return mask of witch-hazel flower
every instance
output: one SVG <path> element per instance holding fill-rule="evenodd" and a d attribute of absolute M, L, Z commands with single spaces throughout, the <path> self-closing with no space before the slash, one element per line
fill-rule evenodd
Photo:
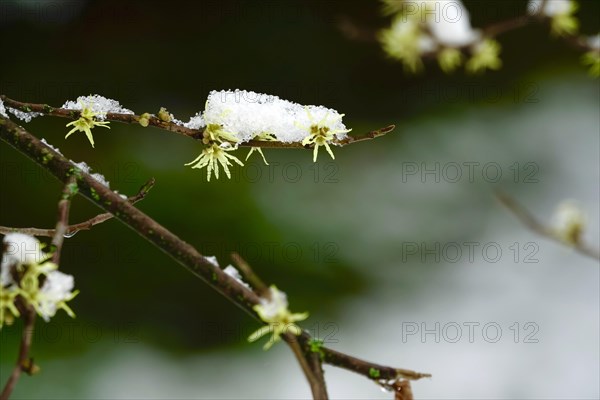
<path fill-rule="evenodd" d="M 198 169 L 207 168 L 207 180 L 209 183 L 214 170 L 215 178 L 219 180 L 219 165 L 222 166 L 228 178 L 231 178 L 229 166 L 234 165 L 229 161 L 232 160 L 242 167 L 244 165 L 238 158 L 228 153 L 237 150 L 237 143 L 240 141 L 236 134 L 228 131 L 220 124 L 216 122 L 208 122 L 203 132 L 202 143 L 208 145 L 197 158 L 190 162 L 185 164 L 185 166 L 192 166 L 193 169 Z M 202 118 L 203 123 L 205 118 Z"/>
<path fill-rule="evenodd" d="M 185 164 L 185 166 L 192 166 L 193 169 L 201 169 L 205 167 L 207 168 L 207 181 L 210 182 L 213 170 L 214 171 L 216 179 L 219 179 L 219 164 L 222 166 L 228 178 L 232 177 L 228 166 L 234 165 L 229 161 L 232 160 L 241 166 L 244 165 L 238 158 L 228 153 L 237 149 L 237 147 L 233 147 L 227 143 L 223 143 L 220 145 L 214 143 L 203 150 L 201 154 L 195 159 L 189 163 Z"/>
<path fill-rule="evenodd" d="M 44 246 L 34 237 L 17 233 L 12 233 L 4 236 L 3 243 L 5 248 L 0 266 L 0 329 L 4 323 L 11 325 L 15 318 L 20 316 L 16 302 L 21 301 L 34 308 L 38 315 L 47 321 L 56 314 L 57 310 L 62 309 L 72 317 L 76 316 L 66 303 L 77 295 L 79 291 L 73 291 L 74 281 L 73 277 L 58 271 L 58 266 L 49 260 L 52 255 L 42 251 Z"/>
<path fill-rule="evenodd" d="M 499 56 L 501 51 L 501 45 L 495 40 L 488 38 L 474 45 L 471 50 L 472 56 L 468 61 L 466 65 L 466 70 L 471 73 L 478 73 L 484 71 L 485 69 L 498 70 L 502 67 L 502 61 Z"/>
<path fill-rule="evenodd" d="M 559 36 L 566 36 L 576 34 L 579 28 L 579 21 L 574 15 L 578 9 L 578 5 L 576 1 L 572 0 L 530 0 L 528 4 L 528 13 L 534 15 L 541 15 L 550 18 L 552 33 Z"/>
<path fill-rule="evenodd" d="M 73 319 L 76 315 L 66 303 L 77 295 L 79 291 L 73 291 L 74 283 L 74 277 L 55 270 L 46 275 L 46 280 L 35 298 L 34 306 L 39 315 L 47 322 L 56 314 L 57 310 L 62 309 Z"/>
<path fill-rule="evenodd" d="M 330 144 L 342 144 L 349 131 L 342 121 L 343 114 L 339 114 L 336 110 L 320 106 L 305 106 L 270 95 L 240 90 L 211 91 L 208 97 L 204 112 L 198 113 L 184 126 L 198 130 L 203 129 L 200 139 L 206 146 L 198 157 L 187 165 L 198 169 L 207 167 L 207 177 L 211 179 L 213 170 L 218 179 L 220 166 L 224 169 L 227 177 L 231 177 L 229 168 L 234 162 L 243 167 L 243 162 L 230 153 L 242 146 L 252 147 L 247 155 L 246 160 L 255 152 L 260 154 L 264 162 L 268 164 L 261 148 L 252 142 L 276 141 L 285 144 L 297 143 L 314 148 L 314 158 L 315 162 L 319 147 L 324 146 L 333 158 Z"/>
<path fill-rule="evenodd" d="M 303 331 L 294 323 L 304 320 L 308 317 L 308 313 L 291 313 L 288 308 L 288 303 L 286 294 L 278 290 L 273 284 L 270 288 L 270 299 L 261 298 L 260 304 L 254 306 L 253 308 L 261 319 L 268 324 L 262 327 L 249 336 L 248 341 L 253 342 L 270 333 L 272 334 L 270 339 L 262 348 L 267 351 L 273 344 L 281 340 L 281 335 L 288 332 L 298 335 Z"/>
<path fill-rule="evenodd" d="M 70 122 L 66 126 L 73 126 L 73 128 L 69 131 L 65 137 L 65 139 L 75 132 L 79 131 L 85 133 L 93 148 L 94 146 L 94 139 L 91 130 L 92 129 L 97 126 L 106 128 L 110 129 L 108 121 L 99 121 L 94 118 L 101 114 L 92 110 L 91 106 L 82 106 L 82 110 L 80 114 L 80 118 L 78 120 Z"/>
<path fill-rule="evenodd" d="M 260 134 L 256 136 L 255 136 L 253 140 L 264 141 L 277 141 L 277 139 L 274 135 L 269 133 L 264 132 Z M 269 164 L 266 159 L 262 150 L 260 147 L 251 147 L 251 148 L 247 155 L 245 159 L 246 162 L 252 154 L 255 151 L 259 153 L 265 165 L 269 165 Z"/>
<path fill-rule="evenodd" d="M 553 228 L 556 236 L 566 244 L 574 246 L 580 243 L 584 231 L 586 226 L 586 216 L 577 203 L 571 200 L 569 200 L 560 204 L 557 208 L 553 217 Z"/>
<path fill-rule="evenodd" d="M 308 118 L 309 126 L 305 127 L 300 124 L 298 125 L 300 126 L 308 131 L 308 135 L 302 140 L 302 145 L 306 146 L 309 145 L 314 145 L 313 156 L 313 161 L 316 162 L 318 154 L 319 147 L 323 146 L 332 158 L 332 159 L 336 159 L 330 147 L 330 143 L 335 139 L 337 135 L 348 133 L 352 129 L 347 129 L 339 122 L 343 118 L 344 114 L 340 114 L 334 115 L 332 119 L 329 121 L 330 112 L 321 108 L 316 108 L 317 113 L 318 112 L 324 113 L 323 117 L 316 123 L 311 112 L 308 107 L 305 107 Z"/>

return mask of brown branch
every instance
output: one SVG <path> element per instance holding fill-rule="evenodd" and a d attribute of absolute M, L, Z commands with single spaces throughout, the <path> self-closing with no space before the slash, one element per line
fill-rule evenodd
<path fill-rule="evenodd" d="M 323 355 L 323 362 L 338 367 L 357 373 L 373 380 L 393 380 L 400 379 L 417 380 L 431 377 L 430 374 L 416 372 L 411 370 L 395 368 L 370 362 L 348 355 L 326 347 L 322 347 Z M 305 340 L 310 336 L 306 334 L 302 336 Z"/>
<path fill-rule="evenodd" d="M 231 257 L 236 267 L 239 271 L 243 278 L 255 291 L 258 295 L 262 297 L 266 296 L 270 293 L 268 287 L 252 269 L 248 263 L 236 252 L 231 253 Z"/>
<path fill-rule="evenodd" d="M 539 20 L 540 18 L 536 16 L 523 15 L 513 18 L 509 19 L 495 23 L 489 25 L 483 29 L 483 35 L 487 37 L 496 37 L 503 34 L 526 26 L 534 22 Z"/>
<path fill-rule="evenodd" d="M 0 95 L 0 100 L 2 100 L 6 106 L 25 112 L 34 112 L 41 113 L 48 116 L 60 117 L 75 120 L 80 117 L 80 111 L 53 107 L 46 104 L 27 103 L 11 99 L 4 95 Z M 203 129 L 193 129 L 170 122 L 166 122 L 152 115 L 148 120 L 148 125 L 164 130 L 175 133 L 198 140 L 203 140 Z M 381 129 L 369 132 L 365 134 L 340 140 L 332 140 L 331 143 L 337 145 L 342 146 L 376 138 L 391 132 L 396 126 L 390 125 Z M 298 142 L 288 143 L 276 141 L 269 141 L 251 140 L 238 145 L 242 147 L 283 148 L 298 148 L 313 149 L 312 145 L 305 146 Z M 141 116 L 133 114 L 107 113 L 105 119 L 106 121 L 119 122 L 129 124 L 139 124 Z"/>
<path fill-rule="evenodd" d="M 60 261 L 60 255 L 65 236 L 68 230 L 68 219 L 70 208 L 70 203 L 72 198 L 77 192 L 77 185 L 75 177 L 71 175 L 64 187 L 61 198 L 58 203 L 58 214 L 55 232 L 51 243 L 52 249 L 52 262 L 58 265 Z"/>
<path fill-rule="evenodd" d="M 114 217 L 112 213 L 102 213 L 81 223 L 70 225 L 67 228 L 64 234 L 68 237 L 82 230 L 89 230 L 94 226 L 109 220 Z M 56 229 L 24 228 L 17 228 L 0 226 L 0 233 L 5 234 L 17 232 L 39 237 L 52 237 L 56 234 Z M 154 178 L 152 178 L 142 186 L 137 194 L 128 198 L 128 200 L 132 205 L 144 199 L 150 190 L 154 186 L 155 182 Z"/>
<path fill-rule="evenodd" d="M 18 355 L 17 362 L 0 395 L 0 400 L 8 400 L 20 378 L 22 372 L 31 373 L 35 372 L 35 366 L 32 359 L 29 358 L 29 353 L 31 348 L 36 315 L 34 308 L 30 305 L 21 305 L 20 310 L 24 323 Z"/>
<path fill-rule="evenodd" d="M 309 383 L 314 400 L 325 400 L 329 399 L 324 378 L 323 370 L 319 361 L 318 369 L 313 362 L 313 354 L 309 351 L 304 350 L 301 346 L 295 335 L 289 332 L 288 332 L 282 336 L 292 350 L 302 369 Z"/>
<path fill-rule="evenodd" d="M 528 228 L 532 231 L 542 236 L 559 243 L 570 246 L 575 250 L 581 254 L 596 260 L 600 260 L 600 251 L 585 243 L 579 242 L 573 244 L 567 243 L 557 234 L 555 230 L 538 221 L 526 208 L 521 205 L 514 199 L 505 193 L 498 191 L 496 194 L 497 199 Z"/>
<path fill-rule="evenodd" d="M 398 382 L 394 384 L 392 388 L 395 392 L 395 400 L 412 400 L 414 399 L 410 381 L 404 380 Z"/>

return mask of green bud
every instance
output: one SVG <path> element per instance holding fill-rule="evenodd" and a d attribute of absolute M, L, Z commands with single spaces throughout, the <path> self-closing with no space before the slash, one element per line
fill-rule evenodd
<path fill-rule="evenodd" d="M 158 113 L 158 118 L 162 121 L 167 122 L 171 122 L 171 116 L 167 109 L 163 107 L 161 107 Z"/>
<path fill-rule="evenodd" d="M 141 126 L 143 127 L 147 127 L 149 124 L 149 120 L 152 116 L 152 115 L 148 113 L 145 113 L 141 115 L 138 121 Z"/>

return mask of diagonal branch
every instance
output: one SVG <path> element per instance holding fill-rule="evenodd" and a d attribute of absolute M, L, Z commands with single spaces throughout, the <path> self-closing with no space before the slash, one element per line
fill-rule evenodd
<path fill-rule="evenodd" d="M 31 373 L 35 370 L 35 366 L 29 356 L 32 343 L 36 314 L 34 308 L 30 305 L 21 305 L 20 310 L 24 323 L 17 362 L 0 395 L 0 400 L 8 400 L 20 378 L 22 372 Z"/>
<path fill-rule="evenodd" d="M 60 261 L 60 256 L 65 236 L 68 231 L 68 218 L 69 216 L 71 199 L 75 196 L 78 190 L 76 179 L 73 175 L 67 179 L 64 187 L 61 198 L 58 203 L 58 213 L 56 226 L 54 235 L 51 242 L 52 260 L 52 262 L 58 265 Z"/>
<path fill-rule="evenodd" d="M 53 107 L 46 104 L 27 103 L 11 99 L 4 95 L 0 95 L 0 99 L 7 106 L 27 113 L 32 112 L 41 113 L 48 116 L 60 117 L 72 120 L 76 120 L 80 117 L 81 111 Z M 166 122 L 154 116 L 147 119 L 149 125 L 164 130 L 175 133 L 198 140 L 203 140 L 203 129 L 193 129 L 170 122 Z M 395 126 L 390 124 L 389 126 L 357 136 L 352 136 L 342 140 L 332 140 L 331 143 L 336 145 L 343 146 L 377 138 L 393 131 Z M 276 141 L 251 140 L 238 145 L 242 147 L 283 148 L 299 148 L 312 149 L 313 145 L 303 145 L 300 143 L 288 143 Z M 106 113 L 106 121 L 119 122 L 129 124 L 140 124 L 141 115 L 132 114 Z"/>
<path fill-rule="evenodd" d="M 315 365 L 313 359 L 315 355 L 308 352 L 301 346 L 295 335 L 288 332 L 283 337 L 290 347 L 299 363 L 310 385 L 312 393 L 314 399 L 323 400 L 328 400 L 329 398 L 320 361 L 317 368 Z"/>
<path fill-rule="evenodd" d="M 528 210 L 507 194 L 500 192 L 496 192 L 496 196 L 501 203 L 511 212 L 528 228 L 534 232 L 542 236 L 565 245 L 571 246 L 581 254 L 596 260 L 600 260 L 600 252 L 596 249 L 585 243 L 579 242 L 572 244 L 568 244 L 558 235 L 554 229 L 545 225 L 539 221 Z"/>

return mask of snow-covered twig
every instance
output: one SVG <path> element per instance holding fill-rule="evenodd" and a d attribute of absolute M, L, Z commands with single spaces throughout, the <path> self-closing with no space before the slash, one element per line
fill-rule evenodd
<path fill-rule="evenodd" d="M 106 121 L 119 122 L 129 124 L 140 124 L 140 120 L 145 124 L 164 130 L 175 133 L 198 140 L 202 140 L 205 128 L 191 128 L 172 121 L 168 122 L 158 117 L 151 115 L 146 116 L 126 113 L 114 113 L 110 112 L 105 114 L 104 119 Z M 81 112 L 63 108 L 57 108 L 45 104 L 27 103 L 11 99 L 4 95 L 0 95 L 0 99 L 5 105 L 24 112 L 37 112 L 49 116 L 60 117 L 75 120 L 80 119 Z M 343 146 L 377 138 L 391 132 L 395 129 L 395 125 L 391 125 L 359 135 L 349 136 L 342 139 L 334 139 L 332 143 L 339 146 Z M 264 141 L 266 140 L 249 140 L 239 144 L 239 147 L 282 148 L 298 148 L 313 149 L 314 145 L 304 145 L 300 142 Z"/>

